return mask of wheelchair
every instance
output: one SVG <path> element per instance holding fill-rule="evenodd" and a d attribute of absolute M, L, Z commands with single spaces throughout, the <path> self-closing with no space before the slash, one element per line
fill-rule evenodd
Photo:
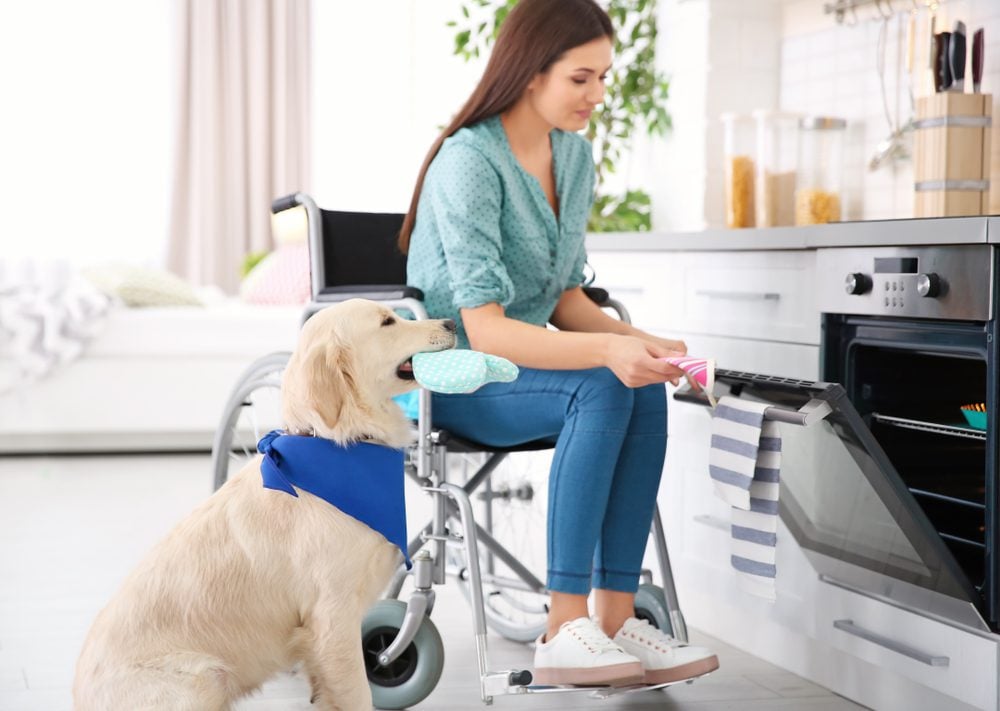
<path fill-rule="evenodd" d="M 362 645 L 375 707 L 396 710 L 418 704 L 434 690 L 444 665 L 443 642 L 431 618 L 435 597 L 434 587 L 454 578 L 470 604 L 477 651 L 481 698 L 488 705 L 499 695 L 583 691 L 599 698 L 669 685 L 616 688 L 547 687 L 533 685 L 530 670 L 491 670 L 487 653 L 487 629 L 515 642 L 532 642 L 545 630 L 548 607 L 544 580 L 544 546 L 534 545 L 540 532 L 530 530 L 532 516 L 544 528 L 548 464 L 555 443 L 539 440 L 501 449 L 466 439 L 433 426 L 430 392 L 419 390 L 416 440 L 405 456 L 406 475 L 431 497 L 431 518 L 407 544 L 413 567 L 408 572 L 402 563 L 384 595 L 363 618 Z M 321 211 L 309 195 L 299 193 L 276 199 L 271 206 L 276 231 L 287 223 L 306 230 L 309 245 L 312 300 L 305 309 L 303 321 L 322 307 L 351 298 L 370 298 L 417 319 L 427 318 L 420 290 L 406 286 L 406 258 L 395 246 L 403 215 Z M 212 465 L 216 489 L 256 454 L 256 444 L 266 432 L 280 427 L 280 389 L 282 372 L 291 353 L 271 353 L 255 361 L 242 375 L 230 395 L 213 442 Z M 651 528 L 661 584 L 654 586 L 652 572 L 644 568 L 635 602 L 635 615 L 686 643 L 687 631 L 677 598 L 658 507 Z M 628 321 L 628 311 L 600 288 L 585 287 L 589 298 Z M 406 602 L 398 599 L 409 577 L 413 588 Z"/>

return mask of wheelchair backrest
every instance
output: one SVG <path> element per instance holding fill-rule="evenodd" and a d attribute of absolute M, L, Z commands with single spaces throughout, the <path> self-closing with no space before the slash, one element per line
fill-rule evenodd
<path fill-rule="evenodd" d="M 397 241 L 404 215 L 391 213 L 369 213 L 320 210 L 322 226 L 319 261 L 322 267 L 322 280 L 314 286 L 313 300 L 322 299 L 323 294 L 347 291 L 356 286 L 397 286 L 406 284 L 406 256 L 398 249 Z"/>

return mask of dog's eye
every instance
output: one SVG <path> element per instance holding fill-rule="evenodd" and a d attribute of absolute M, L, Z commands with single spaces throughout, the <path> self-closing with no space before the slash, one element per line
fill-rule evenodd
<path fill-rule="evenodd" d="M 396 319 L 391 315 L 386 315 L 381 324 L 381 326 L 388 326 L 392 325 L 396 323 Z"/>

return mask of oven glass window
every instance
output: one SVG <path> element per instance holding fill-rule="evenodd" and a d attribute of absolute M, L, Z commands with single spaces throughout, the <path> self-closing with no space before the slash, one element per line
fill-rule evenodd
<path fill-rule="evenodd" d="M 791 426 L 782 426 L 782 488 L 780 504 L 787 524 L 799 537 L 806 539 L 815 551 L 925 587 L 935 585 L 936 570 L 925 562 L 926 551 L 922 554 L 908 538 L 897 520 L 899 512 L 892 512 L 871 483 L 874 461 L 842 426 L 825 420 L 807 428 Z"/>
<path fill-rule="evenodd" d="M 834 411 L 823 420 L 806 427 L 781 424 L 782 446 L 780 513 L 784 522 L 803 549 L 821 556 L 810 556 L 819 572 L 869 588 L 885 589 L 882 580 L 894 579 L 965 602 L 976 602 L 977 595 L 925 513 L 841 388 L 824 384 L 804 384 L 795 395 L 786 388 L 737 382 L 743 397 L 796 409 L 821 392 Z"/>

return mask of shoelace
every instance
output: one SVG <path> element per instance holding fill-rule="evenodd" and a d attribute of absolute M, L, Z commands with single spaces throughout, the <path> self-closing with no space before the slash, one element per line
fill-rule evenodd
<path fill-rule="evenodd" d="M 581 619 L 569 624 L 563 631 L 568 632 L 579 640 L 590 651 L 598 654 L 609 651 L 624 652 L 622 648 L 604 633 L 596 623 L 587 619 Z"/>
<path fill-rule="evenodd" d="M 637 619 L 622 630 L 623 636 L 629 637 L 649 646 L 658 647 L 661 645 L 669 647 L 681 647 L 686 645 L 684 643 L 669 635 L 651 624 L 645 619 Z"/>

